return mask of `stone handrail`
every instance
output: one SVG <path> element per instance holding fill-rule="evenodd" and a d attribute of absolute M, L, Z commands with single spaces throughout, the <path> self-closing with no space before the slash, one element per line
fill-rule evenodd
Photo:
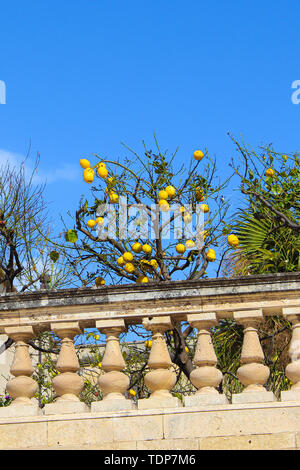
<path fill-rule="evenodd" d="M 293 332 L 290 347 L 291 362 L 286 369 L 286 374 L 293 384 L 291 390 L 282 392 L 280 400 L 300 400 L 300 273 L 286 273 L 281 274 L 227 279 L 211 279 L 196 281 L 180 281 L 143 285 L 126 285 L 115 287 L 85 288 L 42 291 L 27 293 L 13 293 L 0 296 L 0 334 L 5 334 L 15 341 L 15 357 L 10 371 L 14 378 L 7 383 L 7 390 L 13 399 L 12 404 L 0 410 L 0 416 L 25 416 L 43 413 L 48 414 L 105 411 L 119 411 L 135 409 L 169 408 L 183 406 L 196 406 L 205 404 L 230 405 L 225 395 L 217 391 L 223 375 L 217 367 L 217 360 L 209 330 L 222 319 L 233 319 L 244 327 L 244 336 L 240 364 L 237 375 L 244 387 L 243 392 L 232 395 L 232 403 L 256 403 L 276 400 L 275 395 L 264 387 L 269 375 L 257 331 L 258 325 L 265 316 L 280 315 L 292 322 Z M 129 378 L 123 373 L 125 363 L 120 350 L 119 335 L 132 324 L 141 324 L 152 333 L 153 343 L 148 363 L 150 370 L 145 377 L 145 383 L 150 392 L 150 398 L 138 400 L 136 404 L 131 400 L 124 397 L 129 385 Z M 61 348 L 57 363 L 57 370 L 61 373 L 53 378 L 53 387 L 58 397 L 54 403 L 48 404 L 41 411 L 32 399 L 38 387 L 32 377 L 33 371 L 27 343 L 41 331 L 53 331 L 61 340 Z M 103 400 L 92 403 L 90 408 L 79 399 L 83 387 L 83 380 L 77 373 L 80 368 L 72 339 L 86 328 L 96 328 L 106 336 L 106 346 L 102 366 L 105 373 L 99 377 L 99 386 L 105 396 Z M 171 393 L 176 381 L 164 335 L 177 321 L 186 321 L 199 332 L 194 358 L 195 367 L 190 376 L 190 380 L 197 390 L 195 394 L 184 397 L 183 403 Z"/>

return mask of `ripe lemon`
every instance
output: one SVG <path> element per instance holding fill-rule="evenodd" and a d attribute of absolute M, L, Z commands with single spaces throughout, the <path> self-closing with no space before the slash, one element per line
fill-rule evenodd
<path fill-rule="evenodd" d="M 116 183 L 115 178 L 116 177 L 112 176 L 108 178 L 107 181 L 108 183 L 109 181 L 110 185 L 115 184 Z"/>
<path fill-rule="evenodd" d="M 90 168 L 91 166 L 90 162 L 88 161 L 90 160 L 85 159 L 81 159 L 80 162 L 80 166 L 84 169 Z"/>
<path fill-rule="evenodd" d="M 177 253 L 182 254 L 185 252 L 186 248 L 184 244 L 177 244 L 176 249 Z"/>
<path fill-rule="evenodd" d="M 147 254 L 150 254 L 152 251 L 152 249 L 150 245 L 148 244 L 144 244 L 142 247 L 142 251 Z"/>
<path fill-rule="evenodd" d="M 125 264 L 125 270 L 126 272 L 131 274 L 132 273 L 133 273 L 135 269 L 133 264 L 129 262 Z"/>
<path fill-rule="evenodd" d="M 165 190 L 161 190 L 160 192 L 159 190 L 158 196 L 160 200 L 164 200 L 168 199 L 168 195 L 169 196 L 167 191 Z"/>
<path fill-rule="evenodd" d="M 135 242 L 132 246 L 132 248 L 131 246 L 133 252 L 138 253 L 140 253 L 142 249 L 142 247 L 141 243 L 137 242 Z"/>
<path fill-rule="evenodd" d="M 275 172 L 274 171 L 272 168 L 268 168 L 265 173 L 266 176 L 269 177 L 273 177 Z"/>
<path fill-rule="evenodd" d="M 233 234 L 232 234 L 230 235 L 229 235 L 227 239 L 228 243 L 230 246 L 235 248 L 236 247 L 239 245 L 239 240 L 237 236 Z"/>
<path fill-rule="evenodd" d="M 187 240 L 185 244 L 186 248 L 189 249 L 194 248 L 195 246 L 195 242 L 192 240 Z"/>
<path fill-rule="evenodd" d="M 173 186 L 169 185 L 170 186 L 167 186 L 165 190 L 168 194 L 168 195 L 170 198 L 175 196 L 176 192 L 175 188 Z"/>
<path fill-rule="evenodd" d="M 150 262 L 148 260 L 144 259 L 143 259 L 139 262 L 141 262 L 141 269 L 144 270 L 142 271 L 147 270 L 148 266 L 146 266 L 150 264 Z"/>
<path fill-rule="evenodd" d="M 158 263 L 156 259 L 152 259 L 151 261 L 150 259 L 150 265 L 156 269 L 157 269 L 158 265 Z"/>
<path fill-rule="evenodd" d="M 106 179 L 108 175 L 108 171 L 105 166 L 100 166 L 97 168 L 97 172 L 99 176 L 100 177 L 104 179 Z"/>
<path fill-rule="evenodd" d="M 88 183 L 89 184 L 93 182 L 95 174 L 94 170 L 91 168 L 86 168 L 83 173 L 83 177 L 84 181 Z"/>
<path fill-rule="evenodd" d="M 97 164 L 97 168 L 102 167 L 106 167 L 106 164 L 103 162 L 101 162 Z"/>
<path fill-rule="evenodd" d="M 103 217 L 98 217 L 97 216 L 96 221 L 97 224 L 102 226 L 104 222 L 104 221 Z"/>
<path fill-rule="evenodd" d="M 208 205 L 206 204 L 201 204 L 200 206 L 200 210 L 205 213 L 209 212 L 210 209 Z"/>
<path fill-rule="evenodd" d="M 200 202 L 204 201 L 205 197 L 204 197 L 202 188 L 198 187 L 195 189 L 195 193 L 196 199 L 199 203 Z"/>
<path fill-rule="evenodd" d="M 100 287 L 98 286 L 105 285 L 105 281 L 104 278 L 100 277 L 97 277 L 95 280 L 95 286 Z M 98 338 L 99 340 L 99 337 Z"/>
<path fill-rule="evenodd" d="M 87 225 L 89 228 L 93 228 L 96 224 L 96 221 L 92 219 L 91 219 L 87 221 Z"/>
<path fill-rule="evenodd" d="M 117 259 L 117 263 L 119 266 L 123 266 L 125 263 L 123 256 L 121 256 Z"/>
<path fill-rule="evenodd" d="M 209 249 L 206 254 L 206 257 L 207 261 L 211 262 L 215 261 L 216 257 L 216 254 L 214 250 L 213 249 Z"/>
<path fill-rule="evenodd" d="M 159 206 L 162 211 L 167 212 L 168 212 L 170 208 L 169 204 L 166 200 L 162 199 L 160 199 L 159 202 Z"/>
<path fill-rule="evenodd" d="M 181 213 L 184 213 L 185 211 L 185 207 L 183 206 L 181 206 L 179 210 L 180 210 Z"/>
<path fill-rule="evenodd" d="M 102 368 L 102 362 L 99 362 L 98 365 L 99 368 Z"/>
<path fill-rule="evenodd" d="M 185 352 L 188 353 L 189 351 L 189 349 L 186 345 L 185 350 Z"/>
<path fill-rule="evenodd" d="M 151 348 L 152 346 L 152 340 L 146 340 L 145 343 L 145 347 L 147 348 Z"/>
<path fill-rule="evenodd" d="M 117 203 L 119 198 L 118 194 L 114 193 L 115 192 L 110 192 L 109 195 L 109 201 L 112 203 Z"/>
<path fill-rule="evenodd" d="M 186 213 L 183 217 L 184 222 L 186 223 L 190 223 L 192 220 L 192 215 L 190 213 Z"/>
<path fill-rule="evenodd" d="M 134 397 L 135 395 L 136 397 L 136 392 L 132 389 L 129 390 L 129 395 Z"/>
<path fill-rule="evenodd" d="M 137 282 L 138 283 L 148 283 L 149 281 L 148 277 L 146 276 L 141 275 L 141 276 L 138 277 Z"/>
<path fill-rule="evenodd" d="M 204 156 L 203 152 L 200 150 L 196 150 L 193 155 L 195 160 L 200 161 L 201 161 Z"/>
<path fill-rule="evenodd" d="M 126 252 L 122 255 L 125 262 L 131 262 L 133 260 L 133 256 L 131 252 Z"/>

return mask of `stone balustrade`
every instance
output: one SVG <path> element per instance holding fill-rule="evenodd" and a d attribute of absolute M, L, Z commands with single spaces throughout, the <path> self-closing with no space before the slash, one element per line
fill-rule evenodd
<path fill-rule="evenodd" d="M 220 279 L 191 282 L 187 281 L 150 285 L 71 289 L 56 291 L 42 291 L 25 294 L 14 293 L 0 297 L 0 332 L 15 340 L 15 355 L 11 368 L 12 379 L 7 383 L 7 391 L 13 399 L 11 406 L 0 408 L 0 417 L 31 416 L 37 414 L 51 415 L 69 413 L 85 413 L 156 409 L 169 409 L 182 407 L 225 406 L 230 408 L 231 404 L 273 402 L 277 400 L 273 393 L 265 388 L 270 371 L 264 360 L 264 356 L 257 332 L 260 322 L 269 315 L 281 315 L 292 323 L 293 331 L 289 352 L 291 361 L 286 370 L 286 374 L 293 384 L 290 390 L 281 393 L 281 401 L 300 401 L 300 285 L 299 274 L 291 273 L 282 275 L 251 277 L 236 279 Z M 231 403 L 219 390 L 223 377 L 218 365 L 210 330 L 224 319 L 232 319 L 242 326 L 244 334 L 240 362 L 237 376 L 243 387 L 242 392 L 232 395 Z M 61 339 L 61 347 L 56 366 L 59 374 L 54 377 L 52 383 L 57 398 L 42 409 L 38 407 L 34 398 L 38 386 L 32 377 L 34 371 L 28 351 L 28 342 L 40 331 L 52 331 Z M 150 397 L 135 401 L 127 397 L 130 379 L 124 372 L 126 364 L 120 350 L 119 335 L 126 331 L 129 325 L 141 325 L 152 334 L 152 346 L 148 361 L 145 383 L 150 393 Z M 86 328 L 95 328 L 106 337 L 106 345 L 102 365 L 103 374 L 100 375 L 98 384 L 104 396 L 103 400 L 93 402 L 90 407 L 79 400 L 84 384 L 79 372 L 80 368 L 74 345 L 74 337 L 82 333 Z M 194 394 L 183 397 L 182 401 L 171 394 L 177 379 L 165 339 L 165 332 L 171 330 L 176 322 L 184 321 L 197 330 L 197 343 L 193 360 L 194 368 L 190 375 L 190 380 L 196 390 Z"/>

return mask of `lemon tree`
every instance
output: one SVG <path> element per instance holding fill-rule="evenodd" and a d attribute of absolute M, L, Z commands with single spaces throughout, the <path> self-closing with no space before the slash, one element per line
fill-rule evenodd
<path fill-rule="evenodd" d="M 296 271 L 300 271 L 300 180 L 299 153 L 280 153 L 271 146 L 261 147 L 257 150 L 233 139 L 237 148 L 240 159 L 240 164 L 233 163 L 233 167 L 240 180 L 240 190 L 244 197 L 244 206 L 237 211 L 227 228 L 238 239 L 230 238 L 228 242 L 232 248 L 237 248 L 231 256 L 236 274 L 258 274 Z"/>
<path fill-rule="evenodd" d="M 104 158 L 96 154 L 91 158 L 82 158 L 79 163 L 82 168 L 82 176 L 87 186 L 86 196 L 81 199 L 79 208 L 74 215 L 74 227 L 66 226 L 65 239 L 68 243 L 64 248 L 74 274 L 83 285 L 101 285 L 105 284 L 162 282 L 177 279 L 199 279 L 206 276 L 209 265 L 219 259 L 217 255 L 228 205 L 220 200 L 220 193 L 229 182 L 218 179 L 216 160 L 211 157 L 207 150 L 191 150 L 188 165 L 174 165 L 175 153 L 162 152 L 155 137 L 156 151 L 148 150 L 144 143 L 144 155 L 139 155 L 134 151 L 124 146 L 129 155 L 122 160 Z M 109 213 L 108 205 L 113 214 Z"/>
<path fill-rule="evenodd" d="M 79 285 L 103 288 L 110 284 L 134 283 L 142 287 L 152 283 L 160 283 L 183 279 L 196 280 L 209 276 L 208 272 L 216 273 L 222 256 L 224 234 L 223 228 L 228 206 L 222 199 L 221 195 L 228 183 L 230 178 L 223 180 L 218 176 L 216 159 L 211 157 L 207 149 L 191 149 L 190 155 L 179 158 L 178 148 L 175 152 L 162 151 L 154 135 L 155 150 L 150 150 L 143 141 L 143 152 L 139 154 L 124 144 L 125 156 L 121 159 L 107 158 L 95 153 L 92 157 L 84 157 L 78 162 L 82 170 L 82 178 L 86 186 L 86 193 L 80 200 L 79 208 L 74 212 L 72 225 L 65 222 L 65 244 L 61 243 L 58 249 L 64 253 Z M 192 331 L 187 325 L 179 323 L 174 327 L 174 334 L 169 343 L 172 359 L 188 376 L 193 367 L 191 359 L 191 352 L 187 352 L 186 342 Z"/>

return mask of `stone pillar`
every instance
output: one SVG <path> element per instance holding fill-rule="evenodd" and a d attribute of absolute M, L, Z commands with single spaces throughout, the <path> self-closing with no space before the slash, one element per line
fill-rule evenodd
<path fill-rule="evenodd" d="M 119 336 L 121 332 L 126 331 L 125 322 L 121 319 L 114 319 L 110 320 L 104 320 L 96 321 L 96 326 L 100 332 L 106 335 L 106 344 L 105 353 L 102 362 L 102 369 L 106 372 L 100 376 L 98 380 L 99 387 L 104 395 L 103 401 L 96 401 L 91 404 L 91 411 L 116 411 L 127 410 L 136 408 L 135 404 L 130 399 L 126 399 L 124 395 L 127 390 L 128 390 L 130 383 L 129 377 L 122 372 L 126 366 L 124 359 L 121 352 L 119 341 Z"/>
<path fill-rule="evenodd" d="M 35 380 L 31 377 L 34 371 L 31 359 L 29 353 L 29 348 L 28 341 L 35 336 L 35 332 L 32 326 L 19 326 L 15 327 L 7 327 L 3 329 L 6 335 L 15 341 L 15 352 L 13 362 L 11 366 L 10 371 L 14 378 L 9 381 L 6 388 L 7 392 L 13 399 L 12 403 L 7 407 L 0 408 L 0 417 L 30 416 L 40 414 L 40 410 L 37 401 L 32 400 L 35 394 L 38 390 L 38 385 Z"/>
<path fill-rule="evenodd" d="M 79 397 L 84 385 L 84 380 L 76 373 L 80 368 L 79 362 L 76 353 L 73 340 L 75 336 L 82 333 L 81 329 L 78 322 L 64 322 L 60 323 L 51 323 L 51 329 L 55 334 L 61 338 L 61 348 L 56 365 L 59 374 L 53 378 L 52 383 L 54 389 L 58 396 L 54 403 L 46 404 L 44 408 L 44 413 L 47 414 L 70 413 L 83 412 L 90 410 L 85 403 L 81 402 Z"/>
<path fill-rule="evenodd" d="M 264 386 L 269 376 L 270 372 L 268 366 L 261 364 L 264 360 L 264 354 L 259 339 L 257 328 L 259 323 L 263 318 L 262 309 L 256 310 L 234 312 L 234 319 L 244 327 L 244 336 L 240 362 L 242 363 L 237 372 L 237 376 L 240 381 L 245 387 L 242 393 L 232 395 L 232 403 L 254 403 L 275 401 L 276 399 L 273 392 L 265 390 Z"/>
<path fill-rule="evenodd" d="M 143 325 L 147 330 L 152 331 L 152 346 L 148 362 L 151 371 L 145 375 L 145 383 L 151 394 L 149 398 L 140 400 L 138 402 L 138 409 L 163 408 L 170 408 L 182 406 L 181 400 L 171 395 L 170 391 L 174 386 L 176 382 L 176 374 L 174 370 L 171 370 L 172 362 L 167 347 L 164 335 L 165 331 L 172 329 L 173 325 L 169 316 L 164 316 L 162 317 L 155 317 L 151 319 L 146 319 L 143 321 Z"/>
<path fill-rule="evenodd" d="M 198 389 L 195 395 L 192 395 L 184 397 L 185 406 L 196 406 L 204 404 L 226 404 L 228 401 L 225 395 L 218 392 L 216 388 L 218 387 L 222 380 L 223 376 L 220 370 L 216 369 L 217 359 L 212 342 L 210 331 L 210 328 L 218 324 L 216 313 L 207 312 L 202 314 L 191 314 L 187 316 L 187 320 L 193 328 L 197 328 L 198 334 L 197 344 L 194 359 L 194 363 L 196 367 L 190 374 L 190 379 L 193 385 Z"/>
<path fill-rule="evenodd" d="M 291 361 L 286 368 L 286 376 L 292 383 L 291 389 L 286 391 L 281 391 L 281 401 L 300 401 L 300 306 L 295 308 L 283 308 L 283 315 L 288 321 L 292 323 L 292 335 L 290 344 L 289 349 L 289 354 Z"/>

